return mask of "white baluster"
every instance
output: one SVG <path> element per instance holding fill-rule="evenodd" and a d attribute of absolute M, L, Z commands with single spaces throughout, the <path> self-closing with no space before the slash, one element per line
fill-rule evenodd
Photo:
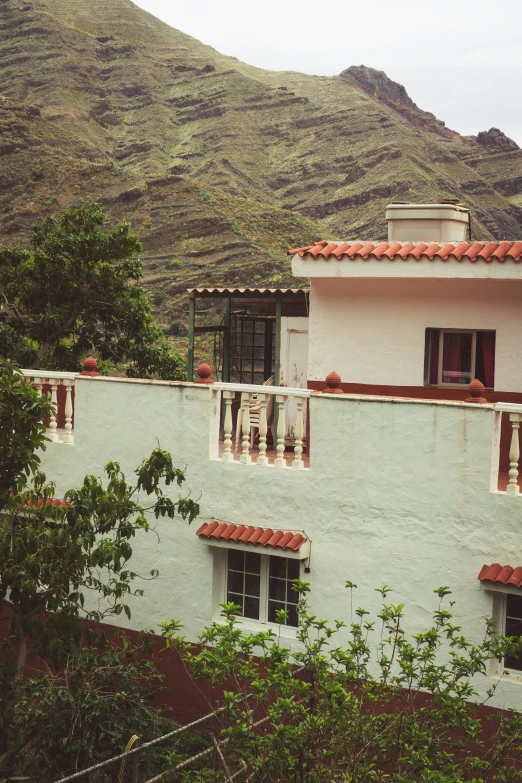
<path fill-rule="evenodd" d="M 42 395 L 43 386 L 43 382 L 41 378 L 35 377 L 33 380 L 33 384 L 36 388 L 36 392 L 37 391 L 39 395 Z"/>
<path fill-rule="evenodd" d="M 505 493 L 512 495 L 519 495 L 519 487 L 517 481 L 519 472 L 518 468 L 520 453 L 519 441 L 520 413 L 513 413 L 509 415 L 512 426 L 512 434 L 509 455 L 510 463 L 509 478 L 509 482 Z"/>
<path fill-rule="evenodd" d="M 72 417 L 73 413 L 72 396 L 72 386 L 73 382 L 69 380 L 64 380 L 63 383 L 66 388 L 65 417 L 65 433 L 62 441 L 63 443 L 72 444 L 74 443 L 74 437 L 72 433 Z"/>
<path fill-rule="evenodd" d="M 224 448 L 222 457 L 222 461 L 227 462 L 234 462 L 234 456 L 232 452 L 232 429 L 233 425 L 232 418 L 232 401 L 235 397 L 235 392 L 231 391 L 223 391 L 223 397 L 225 402 L 224 425 Z"/>
<path fill-rule="evenodd" d="M 52 378 L 48 380 L 51 387 L 51 401 L 53 408 L 50 413 L 49 428 L 49 436 L 52 442 L 59 442 L 59 438 L 57 432 L 57 420 L 56 416 L 57 410 L 57 386 L 58 382 L 57 379 Z"/>
<path fill-rule="evenodd" d="M 268 465 L 268 459 L 266 455 L 267 445 L 267 394 L 258 393 L 259 409 L 259 455 L 256 462 L 257 465 Z"/>
<path fill-rule="evenodd" d="M 242 453 L 240 457 L 240 462 L 243 464 L 251 464 L 250 447 L 250 407 L 251 393 L 241 393 L 242 419 Z"/>
<path fill-rule="evenodd" d="M 286 430 L 285 417 L 285 403 L 287 398 L 286 395 L 276 395 L 276 403 L 278 411 L 277 428 L 277 456 L 274 462 L 274 466 L 279 468 L 286 467 L 286 462 L 284 458 L 285 444 L 285 434 Z"/>
<path fill-rule="evenodd" d="M 300 397 L 296 397 L 296 405 L 297 409 L 296 416 L 295 434 L 294 457 L 292 464 L 292 469 L 304 469 L 304 462 L 302 459 L 303 444 L 304 422 L 303 412 L 304 398 Z"/>

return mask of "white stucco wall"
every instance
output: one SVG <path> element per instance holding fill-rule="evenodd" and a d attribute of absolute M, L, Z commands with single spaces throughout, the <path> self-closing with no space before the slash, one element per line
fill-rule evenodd
<path fill-rule="evenodd" d="M 490 280 L 405 280 L 333 279 L 316 278 L 311 281 L 308 380 L 323 380 L 331 370 L 337 371 L 344 382 L 351 383 L 406 386 L 422 386 L 424 382 L 425 329 L 429 327 L 496 330 L 495 390 L 522 393 L 522 282 Z"/>
<path fill-rule="evenodd" d="M 181 619 L 191 640 L 216 614 L 216 603 L 222 599 L 211 548 L 194 534 L 201 522 L 212 519 L 305 531 L 312 543 L 310 580 L 312 610 L 321 617 L 349 620 L 349 596 L 343 585 L 348 578 L 359 585 L 354 602 L 376 613 L 380 604 L 374 588 L 386 583 L 394 588 L 389 600 L 406 603 L 407 626 L 414 631 L 426 628 L 436 603 L 432 590 L 441 585 L 450 585 L 457 603 L 454 612 L 463 632 L 478 641 L 484 628 L 480 617 L 493 613 L 493 596 L 482 590 L 476 576 L 484 562 L 521 564 L 520 529 L 522 518 L 522 498 L 489 491 L 494 413 L 491 406 L 481 406 L 312 395 L 310 402 L 311 468 L 303 472 L 209 460 L 215 424 L 210 388 L 191 385 L 79 378 L 76 383 L 75 445 L 49 444 L 43 458 L 43 468 L 57 483 L 57 495 L 80 483 L 86 473 L 100 474 L 107 460 L 118 460 L 129 479 L 140 460 L 158 444 L 172 453 L 177 464 L 187 467 L 187 488 L 201 503 L 201 518 L 191 526 L 181 521 L 160 520 L 156 525 L 159 537 L 143 534 L 133 541 L 133 567 L 144 573 L 157 566 L 161 577 L 144 585 L 146 596 L 132 602 L 132 628 L 144 628 L 171 617 Z M 522 707 L 522 683 L 503 682 L 495 699 L 495 705 Z M 487 677 L 478 683 L 482 693 L 492 683 Z"/>

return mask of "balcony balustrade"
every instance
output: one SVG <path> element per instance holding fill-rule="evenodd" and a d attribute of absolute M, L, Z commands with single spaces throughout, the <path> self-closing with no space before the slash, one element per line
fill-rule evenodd
<path fill-rule="evenodd" d="M 213 451 L 222 462 L 235 462 L 246 465 L 254 464 L 278 469 L 285 468 L 296 470 L 308 470 L 303 454 L 306 440 L 306 424 L 310 391 L 285 387 L 278 387 L 223 383 L 213 383 L 211 389 L 216 398 L 215 410 L 222 411 L 222 438 L 223 448 Z M 276 456 L 271 460 L 268 454 L 268 433 L 270 429 Z M 233 448 L 233 435 L 235 431 L 237 443 L 241 434 L 241 451 L 239 455 Z M 294 402 L 294 411 L 290 420 L 287 403 L 291 398 Z M 254 435 L 257 429 L 259 442 L 256 455 L 254 444 Z M 234 424 L 233 408 L 236 398 L 240 401 L 238 406 Z M 293 455 L 285 455 L 286 446 L 293 447 Z"/>
<path fill-rule="evenodd" d="M 46 422 L 47 428 L 47 437 L 53 442 L 72 445 L 74 441 L 73 423 L 74 419 L 74 389 L 76 373 L 67 372 L 45 371 L 21 369 L 28 383 L 40 393 L 49 397 L 53 407 Z"/>

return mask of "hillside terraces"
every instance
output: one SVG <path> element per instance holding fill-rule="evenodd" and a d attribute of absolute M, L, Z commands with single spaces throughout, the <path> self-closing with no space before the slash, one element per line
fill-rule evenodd
<path fill-rule="evenodd" d="M 189 284 L 248 282 L 260 284 L 285 283 L 290 272 L 284 254 L 288 247 L 306 245 L 318 237 L 385 238 L 384 204 L 391 200 L 433 201 L 453 197 L 469 203 L 476 238 L 515 239 L 522 234 L 522 151 L 491 131 L 482 138 L 462 137 L 413 103 L 405 90 L 382 73 L 363 66 L 348 68 L 336 77 L 322 77 L 265 71 L 245 65 L 160 22 L 127 0 L 5 0 L 0 21 L 0 233 L 4 243 L 27 242 L 27 227 L 47 212 L 92 199 L 101 200 L 114 221 L 128 218 L 143 238 L 147 277 L 162 324 L 183 319 L 181 291 Z"/>

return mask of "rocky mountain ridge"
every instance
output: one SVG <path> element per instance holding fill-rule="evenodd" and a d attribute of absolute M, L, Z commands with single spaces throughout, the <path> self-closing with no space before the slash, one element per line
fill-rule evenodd
<path fill-rule="evenodd" d="M 285 250 L 323 237 L 380 239 L 386 236 L 384 207 L 389 200 L 433 201 L 454 197 L 469 204 L 476 238 L 512 239 L 522 236 L 522 151 L 497 129 L 464 138 L 410 100 L 405 89 L 380 72 L 364 66 L 351 66 L 334 78 L 266 71 L 239 62 L 162 23 L 127 0 L 4 0 L 0 9 L 0 232 L 3 242 L 26 242 L 28 226 L 43 214 L 89 199 L 101 200 L 114 220 L 128 218 L 143 239 L 148 284 L 154 295 L 158 316 L 165 324 L 182 322 L 187 285 L 242 283 L 277 285 L 291 282 Z"/>

